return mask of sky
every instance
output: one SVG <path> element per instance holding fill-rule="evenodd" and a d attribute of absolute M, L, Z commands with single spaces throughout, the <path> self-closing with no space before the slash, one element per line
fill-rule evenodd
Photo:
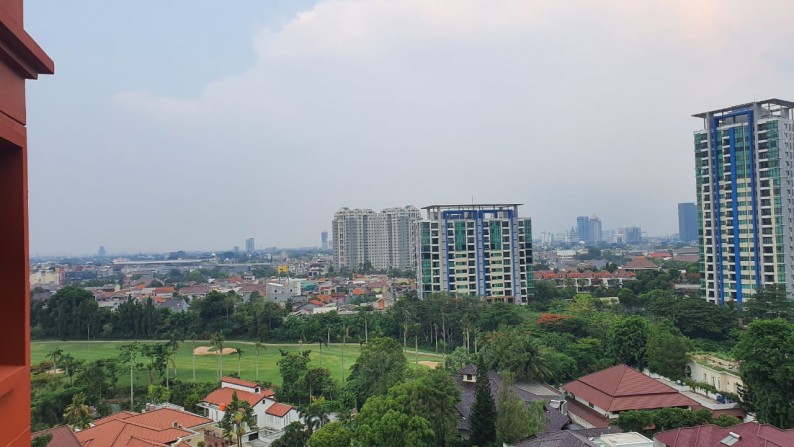
<path fill-rule="evenodd" d="M 55 61 L 56 74 L 28 83 L 30 235 L 31 255 L 93 253 L 103 244 L 109 253 L 229 249 L 255 236 L 257 247 L 316 246 L 339 207 L 366 208 L 477 202 L 522 203 L 521 214 L 533 217 L 533 233 L 562 231 L 574 225 L 576 216 L 598 214 L 605 229 L 638 224 L 651 236 L 677 233 L 677 203 L 695 201 L 692 132 L 703 126 L 694 113 L 767 98 L 793 99 L 794 53 L 790 49 L 794 1 L 751 2 L 728 0 L 549 0 L 236 0 L 232 2 L 189 0 L 131 2 L 26 0 L 25 28 Z"/>

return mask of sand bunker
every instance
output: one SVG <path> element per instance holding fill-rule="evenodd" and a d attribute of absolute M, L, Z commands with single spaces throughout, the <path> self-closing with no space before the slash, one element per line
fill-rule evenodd
<path fill-rule="evenodd" d="M 194 355 L 217 355 L 217 351 L 213 348 L 208 346 L 199 346 L 194 349 Z M 223 348 L 222 355 L 226 355 L 233 354 L 237 352 L 237 350 L 233 348 Z"/>
<path fill-rule="evenodd" d="M 428 367 L 431 369 L 436 369 L 440 367 L 441 366 L 441 362 L 426 361 L 419 361 L 418 364 Z"/>

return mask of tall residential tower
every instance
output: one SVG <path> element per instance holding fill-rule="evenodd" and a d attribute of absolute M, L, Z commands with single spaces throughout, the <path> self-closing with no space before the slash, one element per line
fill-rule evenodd
<path fill-rule="evenodd" d="M 792 165 L 794 161 L 792 108 L 794 103 L 777 99 L 770 99 L 702 113 L 693 116 L 703 119 L 703 129 L 694 133 L 699 234 L 701 254 L 702 292 L 706 300 L 722 304 L 728 301 L 741 302 L 761 287 L 776 283 L 785 283 L 788 293 L 792 293 L 794 266 L 794 244 L 792 226 L 794 215 L 792 204 Z"/>
<path fill-rule="evenodd" d="M 427 212 L 427 219 L 419 223 L 417 289 L 420 298 L 428 294 L 442 291 L 483 297 L 487 299 L 526 304 L 533 295 L 532 246 L 531 219 L 518 217 L 518 204 L 481 204 L 477 205 L 435 205 L 424 208 Z"/>
<path fill-rule="evenodd" d="M 678 203 L 678 210 L 679 232 L 679 239 L 683 242 L 692 242 L 698 240 L 698 221 L 697 208 L 694 203 Z"/>
<path fill-rule="evenodd" d="M 412 269 L 416 267 L 416 261 L 414 247 L 416 236 L 416 222 L 422 217 L 420 212 L 414 205 L 401 208 L 389 208 L 377 213 L 369 209 L 354 209 L 342 208 L 334 216 L 332 227 L 332 234 L 334 254 L 333 261 L 334 268 L 344 268 L 357 269 L 369 262 L 376 270 L 401 269 Z"/>

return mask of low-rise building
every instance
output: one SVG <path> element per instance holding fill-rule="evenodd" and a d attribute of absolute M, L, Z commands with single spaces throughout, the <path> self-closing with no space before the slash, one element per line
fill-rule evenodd
<path fill-rule="evenodd" d="M 176 445 L 186 438 L 194 436 L 204 427 L 211 425 L 213 421 L 205 417 L 171 408 L 161 408 L 143 413 L 122 412 L 94 421 L 89 428 L 74 434 L 83 446 L 121 447 L 160 446 Z"/>
<path fill-rule="evenodd" d="M 215 390 L 208 394 L 198 405 L 206 411 L 207 417 L 216 422 L 220 422 L 224 416 L 226 408 L 232 401 L 235 393 L 238 400 L 248 402 L 252 409 L 258 430 L 252 431 L 243 436 L 243 442 L 258 439 L 262 433 L 267 434 L 282 431 L 288 424 L 300 420 L 298 413 L 292 406 L 277 402 L 273 390 L 263 389 L 255 382 L 224 376 L 221 380 L 221 388 Z"/>
<path fill-rule="evenodd" d="M 736 394 L 740 394 L 744 385 L 739 372 L 739 367 L 738 362 L 720 359 L 714 356 L 700 354 L 702 355 L 693 355 L 686 367 L 686 375 L 695 382 L 704 383 L 713 387 L 719 392 Z"/>

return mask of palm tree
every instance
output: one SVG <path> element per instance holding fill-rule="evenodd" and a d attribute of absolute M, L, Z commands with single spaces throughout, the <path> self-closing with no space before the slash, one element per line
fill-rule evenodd
<path fill-rule="evenodd" d="M 178 350 L 180 344 L 184 339 L 181 330 L 177 329 L 170 332 L 169 337 L 167 344 L 168 349 L 167 356 L 167 360 L 171 363 L 174 373 L 174 378 L 177 379 L 177 368 L 175 362 L 175 356 Z M 166 370 L 166 386 L 168 389 L 168 374 Z"/>
<path fill-rule="evenodd" d="M 316 430 L 320 428 L 324 425 L 329 422 L 329 416 L 330 412 L 327 404 L 323 396 L 317 397 L 311 396 L 311 403 L 307 406 L 300 409 L 299 412 L 300 417 L 304 420 L 307 428 L 307 432 L 309 436 Z"/>
<path fill-rule="evenodd" d="M 58 364 L 61 359 L 62 359 L 64 352 L 60 347 L 59 347 L 47 353 L 47 357 L 51 359 L 53 363 L 53 369 L 56 370 L 58 369 Z"/>
<path fill-rule="evenodd" d="M 66 424 L 70 425 L 77 429 L 84 429 L 90 426 L 91 412 L 90 407 L 85 402 L 85 396 L 82 392 L 74 395 L 71 403 L 65 408 L 64 417 Z"/>
<path fill-rule="evenodd" d="M 244 352 L 240 347 L 236 348 L 236 353 L 238 357 L 238 376 L 240 376 L 241 372 L 241 358 Z"/>
<path fill-rule="evenodd" d="M 218 364 L 218 380 L 220 381 L 222 377 L 223 366 L 222 365 L 222 355 L 224 347 L 224 338 L 222 332 L 218 332 L 213 335 L 211 340 L 212 346 L 216 349 Z"/>
<path fill-rule="evenodd" d="M 126 344 L 120 346 L 119 349 L 121 352 L 120 356 L 122 361 L 130 364 L 130 408 L 134 410 L 134 378 L 135 358 L 140 349 L 139 343 L 134 342 Z"/>
<path fill-rule="evenodd" d="M 227 405 L 224 415 L 218 426 L 223 429 L 223 435 L 224 439 L 231 440 L 236 439 L 237 446 L 242 447 L 242 437 L 245 433 L 258 430 L 253 410 L 249 403 L 244 400 L 239 400 L 236 391 L 232 393 L 232 399 L 231 403 Z"/>
<path fill-rule="evenodd" d="M 266 350 L 267 348 L 262 342 L 261 340 L 257 340 L 255 343 L 256 353 L 256 380 L 258 383 L 259 379 L 259 364 L 260 350 Z"/>

